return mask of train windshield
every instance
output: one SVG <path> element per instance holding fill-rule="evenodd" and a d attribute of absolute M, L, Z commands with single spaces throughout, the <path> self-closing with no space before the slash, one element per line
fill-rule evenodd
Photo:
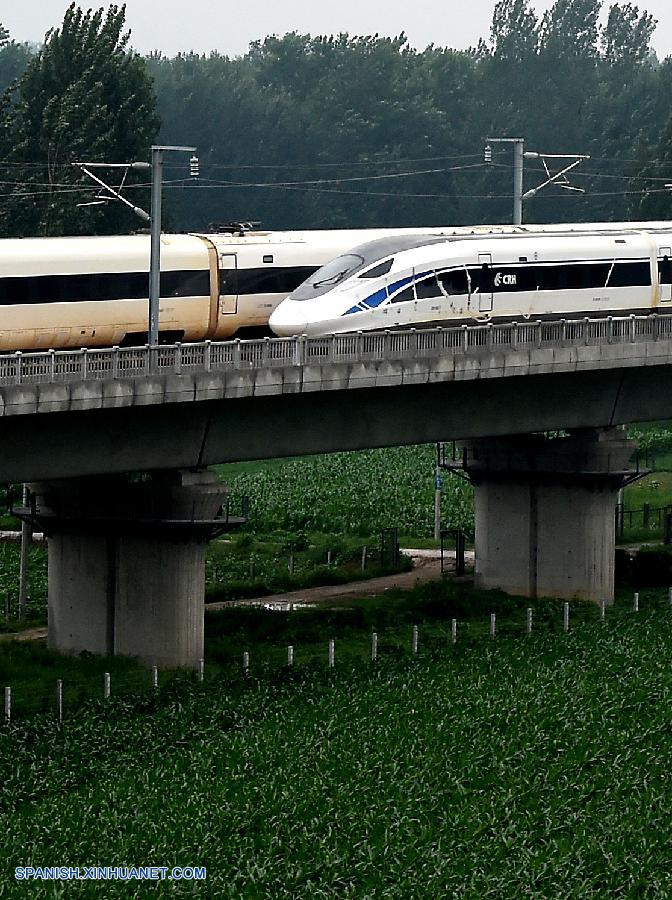
<path fill-rule="evenodd" d="M 350 251 L 332 260 L 320 268 L 290 295 L 292 300 L 299 301 L 313 299 L 326 293 L 349 277 L 379 261 L 385 260 L 397 252 L 444 241 L 445 238 L 432 235 L 397 235 L 372 241 L 354 248 Z"/>
<path fill-rule="evenodd" d="M 350 274 L 354 272 L 364 263 L 364 259 L 359 255 L 355 253 L 349 253 L 338 257 L 319 269 L 310 280 L 314 288 L 328 287 L 332 287 L 340 282 Z"/>

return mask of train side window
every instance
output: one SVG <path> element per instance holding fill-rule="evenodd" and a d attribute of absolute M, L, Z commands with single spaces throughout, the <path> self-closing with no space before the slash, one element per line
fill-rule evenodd
<path fill-rule="evenodd" d="M 669 256 L 665 255 L 659 262 L 659 281 L 663 284 L 668 284 L 672 283 L 672 261 Z"/>
<path fill-rule="evenodd" d="M 418 300 L 425 299 L 433 299 L 442 297 L 443 293 L 437 281 L 436 275 L 416 283 L 416 294 Z"/>
<path fill-rule="evenodd" d="M 414 301 L 415 297 L 412 284 L 401 291 L 391 298 L 391 303 L 398 303 L 410 301 Z"/>
<path fill-rule="evenodd" d="M 358 276 L 360 278 L 372 278 L 381 276 L 388 273 L 391 269 L 394 257 L 391 258 L 372 267 Z"/>
<path fill-rule="evenodd" d="M 479 284 L 481 293 L 493 293 L 493 280 L 492 269 L 487 263 L 483 263 L 480 270 L 480 279 Z"/>
<path fill-rule="evenodd" d="M 439 281 L 447 295 L 464 295 L 469 293 L 469 288 L 466 269 L 458 269 L 441 273 L 438 277 Z"/>
<path fill-rule="evenodd" d="M 238 269 L 219 269 L 219 290 L 220 296 L 238 294 Z"/>

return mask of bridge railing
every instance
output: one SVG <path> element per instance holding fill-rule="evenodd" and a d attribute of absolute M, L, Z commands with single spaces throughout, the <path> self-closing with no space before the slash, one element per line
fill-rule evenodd
<path fill-rule="evenodd" d="M 379 361 L 408 361 L 420 358 L 479 354 L 549 347 L 564 347 L 641 342 L 672 339 L 672 315 L 651 314 L 640 316 L 569 319 L 455 326 L 444 328 L 338 334 L 323 337 L 269 338 L 250 341 L 206 342 L 155 347 L 119 347 L 28 353 L 17 352 L 0 356 L 0 386 L 28 384 L 139 378 L 160 375 L 180 375 L 216 371 Z"/>

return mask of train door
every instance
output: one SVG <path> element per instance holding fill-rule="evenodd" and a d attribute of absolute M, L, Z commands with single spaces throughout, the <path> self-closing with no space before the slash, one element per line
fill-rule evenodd
<path fill-rule="evenodd" d="M 478 253 L 479 273 L 479 288 L 478 299 L 480 312 L 490 312 L 493 308 L 493 288 L 492 265 L 492 255 L 489 253 Z"/>
<path fill-rule="evenodd" d="M 238 296 L 238 281 L 237 254 L 231 253 L 229 254 L 220 254 L 219 259 L 219 315 L 228 315 L 237 313 Z"/>
<path fill-rule="evenodd" d="M 672 247 L 661 247 L 659 250 L 658 263 L 658 267 L 660 291 L 660 298 L 661 302 L 669 303 L 672 302 Z"/>

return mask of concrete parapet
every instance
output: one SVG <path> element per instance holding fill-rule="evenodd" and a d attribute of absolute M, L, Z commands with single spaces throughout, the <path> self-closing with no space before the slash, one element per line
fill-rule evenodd
<path fill-rule="evenodd" d="M 585 430 L 566 437 L 551 439 L 538 435 L 478 440 L 463 444 L 458 459 L 450 467 L 461 467 L 475 486 L 475 583 L 482 588 L 500 588 L 508 593 L 532 597 L 544 596 L 614 602 L 615 507 L 618 489 L 641 474 L 628 464 L 636 445 L 615 428 Z"/>
<path fill-rule="evenodd" d="M 134 482 L 124 478 L 73 479 L 31 485 L 31 507 L 21 512 L 48 535 L 49 598 L 48 646 L 64 652 L 91 652 L 135 657 L 147 664 L 161 667 L 196 666 L 203 655 L 204 585 L 205 552 L 208 540 L 216 533 L 243 522 L 217 516 L 226 498 L 226 490 L 209 471 L 172 471 Z"/>

